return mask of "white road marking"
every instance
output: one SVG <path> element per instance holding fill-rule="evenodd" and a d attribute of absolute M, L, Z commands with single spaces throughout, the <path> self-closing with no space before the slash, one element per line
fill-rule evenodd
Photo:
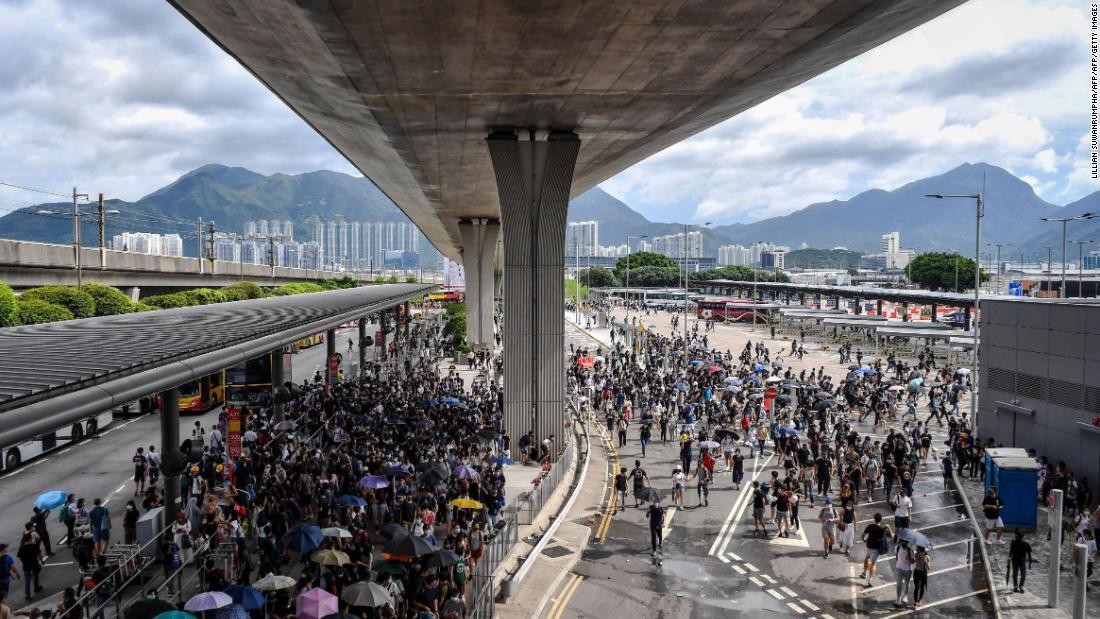
<path fill-rule="evenodd" d="M 745 575 L 747 573 L 746 570 L 739 566 L 735 564 L 731 564 L 731 567 L 741 575 Z"/>
<path fill-rule="evenodd" d="M 43 567 L 47 567 L 62 566 L 71 565 L 75 563 L 74 561 L 67 561 L 69 562 L 51 563 L 45 563 L 44 562 Z"/>
<path fill-rule="evenodd" d="M 0 477 L 0 479 L 5 479 L 21 473 L 26 469 L 22 468 L 19 468 L 14 471 L 5 475 L 2 477 Z"/>
<path fill-rule="evenodd" d="M 934 571 L 928 573 L 928 577 L 962 569 L 970 569 L 970 564 L 962 564 Z M 892 582 L 865 588 L 861 589 L 864 594 L 883 589 L 896 587 L 896 583 Z"/>
<path fill-rule="evenodd" d="M 913 515 L 921 514 L 959 507 L 964 504 L 961 503 L 949 505 L 917 511 L 912 512 Z M 874 521 L 872 517 L 867 519 L 858 520 L 857 524 Z"/>
<path fill-rule="evenodd" d="M 769 543 L 779 545 L 783 545 L 808 548 L 811 547 L 805 533 L 804 528 L 800 527 L 796 532 L 796 536 L 793 538 L 784 538 L 777 535 L 770 540 Z"/>
<path fill-rule="evenodd" d="M 963 518 L 955 520 L 946 522 L 912 529 L 918 531 L 924 531 L 944 526 L 959 524 L 967 524 L 969 519 Z"/>
<path fill-rule="evenodd" d="M 944 544 L 935 544 L 933 550 L 933 551 L 937 551 L 947 547 L 964 544 L 971 541 L 974 538 L 968 538 Z M 879 557 L 875 563 L 887 561 L 896 560 L 896 556 L 887 555 Z"/>
<path fill-rule="evenodd" d="M 121 492 L 125 487 L 126 485 L 125 483 L 121 485 L 113 492 L 116 493 Z"/>
<path fill-rule="evenodd" d="M 670 524 L 673 517 L 676 512 L 677 508 L 675 506 L 671 506 L 667 510 L 662 531 L 662 539 L 667 539 L 670 533 Z"/>
<path fill-rule="evenodd" d="M 921 609 L 915 610 L 910 609 L 884 616 L 880 619 L 890 619 L 916 613 L 928 608 L 933 607 L 986 593 L 989 589 L 983 589 L 940 600 L 922 605 Z"/>
<path fill-rule="evenodd" d="M 872 505 L 887 503 L 889 499 L 885 499 L 881 500 L 867 503 L 861 503 L 856 506 L 859 508 L 863 508 Z M 948 490 L 944 490 L 935 492 L 923 494 L 919 497 L 914 496 L 913 499 L 920 498 L 937 495 L 940 494 L 944 494 L 952 491 Z"/>
<path fill-rule="evenodd" d="M 797 604 L 793 602 L 788 602 L 786 605 L 793 610 L 799 614 L 805 614 L 805 610 L 803 609 Z"/>
<path fill-rule="evenodd" d="M 800 603 L 811 611 L 817 611 L 821 609 L 812 603 L 808 601 L 803 599 L 804 600 L 800 600 Z"/>
<path fill-rule="evenodd" d="M 718 548 L 718 553 L 723 554 L 731 541 L 740 520 L 747 506 L 751 501 L 751 492 L 747 491 L 751 488 L 752 484 L 767 467 L 769 462 L 773 459 L 775 454 L 773 453 L 764 462 L 758 470 L 755 463 L 754 467 L 752 478 L 742 484 L 742 488 L 745 489 L 738 498 L 731 513 L 733 519 L 729 522 L 729 526 L 724 534 L 724 538 L 721 544 Z M 723 539 L 721 532 L 718 538 Z M 759 464 L 759 457 L 755 461 Z"/>
<path fill-rule="evenodd" d="M 102 505 L 105 506 L 109 503 L 110 499 L 109 498 L 102 501 Z"/>
<path fill-rule="evenodd" d="M 773 589 L 766 589 L 767 593 L 777 600 L 783 600 L 784 596 L 777 591 Z"/>
<path fill-rule="evenodd" d="M 798 597 L 798 595 L 793 591 L 786 587 L 781 586 L 779 589 L 788 596 L 794 598 Z"/>
<path fill-rule="evenodd" d="M 72 449 L 72 447 L 70 447 L 56 453 L 58 454 L 55 455 L 61 455 L 66 453 Z"/>
<path fill-rule="evenodd" d="M 848 568 L 848 572 L 850 583 L 850 594 L 853 613 L 853 617 L 858 619 L 859 615 L 859 607 L 858 588 L 855 583 L 855 567 L 853 564 L 849 564 Z"/>
<path fill-rule="evenodd" d="M 718 559 L 722 562 L 728 564 L 730 563 L 730 560 L 724 556 L 720 555 L 719 554 Z"/>
<path fill-rule="evenodd" d="M 37 466 L 49 460 L 49 458 L 42 458 L 24 466 L 23 467 L 24 470 L 32 467 Z"/>
<path fill-rule="evenodd" d="M 756 585 L 762 588 L 765 587 L 765 583 L 759 579 L 754 576 L 750 576 L 749 579 L 752 582 Z"/>
<path fill-rule="evenodd" d="M 741 561 L 742 559 L 740 556 L 735 553 L 729 551 L 728 556 L 734 559 L 734 560 Z"/>
<path fill-rule="evenodd" d="M 76 445 L 81 446 L 91 442 L 92 439 L 86 439 Z"/>
<path fill-rule="evenodd" d="M 746 568 L 750 571 L 755 573 L 759 571 L 757 567 L 750 563 L 746 562 L 744 564 Z"/>

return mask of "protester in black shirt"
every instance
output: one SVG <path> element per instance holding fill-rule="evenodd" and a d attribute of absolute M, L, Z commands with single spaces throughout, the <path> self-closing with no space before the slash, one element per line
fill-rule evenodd
<path fill-rule="evenodd" d="M 1013 541 L 1009 544 L 1009 568 L 1012 574 L 1013 587 L 1013 591 L 1023 593 L 1028 568 L 1033 561 L 1030 544 L 1024 541 L 1024 535 L 1022 531 L 1016 529 Z"/>

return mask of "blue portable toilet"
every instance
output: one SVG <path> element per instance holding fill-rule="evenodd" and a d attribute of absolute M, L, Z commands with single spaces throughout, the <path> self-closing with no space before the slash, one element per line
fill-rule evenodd
<path fill-rule="evenodd" d="M 990 477 L 994 478 L 998 494 L 1005 505 L 1000 514 L 1006 528 L 1017 527 L 1032 529 L 1037 527 L 1037 481 L 1041 466 L 1032 458 L 1001 457 L 993 460 L 992 468 L 993 474 L 987 476 L 987 489 Z"/>
<path fill-rule="evenodd" d="M 989 486 L 997 484 L 993 468 L 993 460 L 996 458 L 1027 458 L 1028 455 L 1025 449 L 1013 447 L 1000 447 L 998 448 L 989 448 L 984 450 L 984 458 L 982 464 L 985 475 L 985 491 L 988 495 Z"/>

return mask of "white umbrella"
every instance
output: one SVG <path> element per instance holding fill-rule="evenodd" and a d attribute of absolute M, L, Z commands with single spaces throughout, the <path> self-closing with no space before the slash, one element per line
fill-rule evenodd
<path fill-rule="evenodd" d="M 338 527 L 329 527 L 321 530 L 323 536 L 325 537 L 349 539 L 353 537 L 352 533 L 345 529 Z"/>
<path fill-rule="evenodd" d="M 253 588 L 259 591 L 272 591 L 286 589 L 295 586 L 296 582 L 294 578 L 287 576 L 270 573 L 252 584 Z"/>
<path fill-rule="evenodd" d="M 214 610 L 231 605 L 233 601 L 232 597 L 225 593 L 218 591 L 211 591 L 197 594 L 188 600 L 184 607 L 184 610 L 195 612 L 200 612 Z"/>

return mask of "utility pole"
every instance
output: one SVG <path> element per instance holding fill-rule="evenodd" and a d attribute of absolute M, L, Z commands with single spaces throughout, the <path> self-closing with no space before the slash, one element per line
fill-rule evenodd
<path fill-rule="evenodd" d="M 204 270 L 203 266 L 205 253 L 204 248 L 203 225 L 202 218 L 198 216 L 197 223 L 197 237 L 198 251 L 197 255 L 199 266 L 199 274 L 202 275 Z"/>
<path fill-rule="evenodd" d="M 212 219 L 208 226 L 208 233 L 209 237 L 208 244 L 208 256 L 211 263 L 211 267 L 210 271 L 212 275 L 216 274 L 215 262 L 214 241 L 216 228 L 215 223 Z"/>
<path fill-rule="evenodd" d="M 1048 251 L 1047 274 L 1046 280 L 1048 293 L 1053 291 L 1052 281 L 1050 280 L 1050 276 L 1053 270 L 1052 265 L 1052 254 L 1053 246 L 1045 246 Z"/>
<path fill-rule="evenodd" d="M 78 200 L 81 198 L 88 199 L 88 194 L 79 194 L 74 186 L 72 195 L 73 205 L 73 211 L 74 239 L 73 243 L 74 247 L 74 266 L 76 271 L 78 288 L 82 287 L 81 257 L 80 242 L 80 213 L 78 207 Z"/>
<path fill-rule="evenodd" d="M 105 217 L 104 194 L 99 192 L 98 197 L 98 210 L 99 218 L 98 222 L 99 242 L 100 264 L 100 269 L 106 269 L 106 257 L 105 234 Z"/>
<path fill-rule="evenodd" d="M 269 236 L 268 260 L 271 273 L 271 276 L 274 280 L 275 274 L 275 267 L 274 238 L 273 236 Z"/>
<path fill-rule="evenodd" d="M 1084 245 L 1093 243 L 1095 241 L 1089 240 L 1077 240 L 1072 242 L 1078 245 L 1079 252 L 1078 269 L 1078 298 L 1084 298 L 1083 289 L 1083 249 Z"/>

